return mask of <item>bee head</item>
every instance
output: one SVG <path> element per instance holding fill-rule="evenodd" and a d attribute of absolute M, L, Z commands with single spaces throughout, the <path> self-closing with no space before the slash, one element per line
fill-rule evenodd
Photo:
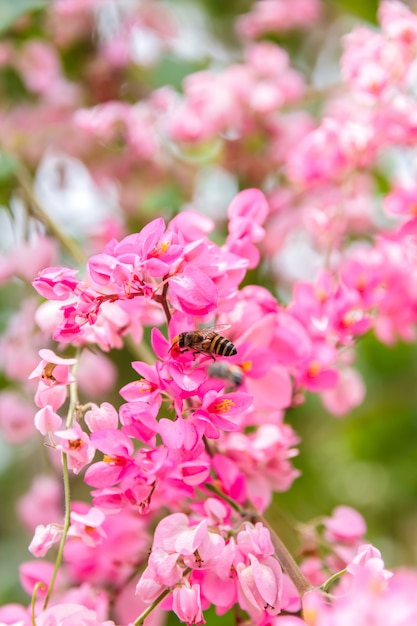
<path fill-rule="evenodd" d="M 179 351 L 180 345 L 180 335 L 178 335 L 173 338 L 172 343 L 170 347 L 168 352 L 170 353 L 173 350 L 175 352 Z"/>

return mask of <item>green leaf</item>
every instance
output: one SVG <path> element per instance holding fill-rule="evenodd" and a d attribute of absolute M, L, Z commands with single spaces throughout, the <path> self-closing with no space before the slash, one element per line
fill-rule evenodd
<path fill-rule="evenodd" d="M 49 0 L 0 0 L 0 32 L 7 30 L 15 21 L 19 17 L 25 13 L 34 10 L 46 8 Z"/>

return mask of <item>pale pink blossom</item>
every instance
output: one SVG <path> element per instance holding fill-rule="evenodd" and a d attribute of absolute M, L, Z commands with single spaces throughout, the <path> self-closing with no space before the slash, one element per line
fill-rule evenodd
<path fill-rule="evenodd" d="M 17 503 L 17 511 L 20 519 L 27 528 L 32 530 L 37 526 L 43 524 L 47 524 L 53 520 L 57 521 L 61 519 L 63 515 L 62 506 L 62 486 L 60 481 L 53 476 L 40 474 L 36 475 L 29 490 L 24 495 L 20 497 Z"/>
<path fill-rule="evenodd" d="M 33 421 L 34 411 L 33 407 L 18 394 L 13 391 L 9 391 L 5 390 L 0 393 L 0 430 L 3 438 L 9 445 L 19 445 L 30 439 L 36 432 Z"/>
<path fill-rule="evenodd" d="M 58 543 L 61 539 L 63 531 L 63 526 L 60 527 L 55 524 L 49 524 L 48 526 L 38 525 L 35 530 L 35 533 L 27 549 L 36 557 L 43 557 L 54 544 Z"/>
<path fill-rule="evenodd" d="M 118 414 L 115 408 L 109 402 L 104 402 L 99 406 L 93 405 L 85 414 L 84 419 L 91 432 L 107 429 L 117 429 L 118 423 Z"/>
<path fill-rule="evenodd" d="M 35 426 L 40 433 L 44 436 L 49 433 L 53 433 L 58 430 L 62 425 L 63 420 L 53 409 L 51 405 L 48 404 L 42 408 L 35 414 L 34 421 Z"/>
<path fill-rule="evenodd" d="M 174 587 L 172 608 L 178 618 L 189 626 L 196 624 L 204 624 L 205 620 L 202 611 L 200 593 L 200 585 L 196 584 L 190 585 L 186 580 L 183 584 Z"/>
<path fill-rule="evenodd" d="M 352 368 L 345 367 L 339 371 L 339 375 L 337 385 L 333 388 L 326 391 L 322 392 L 321 397 L 324 406 L 330 413 L 337 417 L 343 417 L 363 402 L 366 394 L 365 384 L 359 372 Z"/>
<path fill-rule="evenodd" d="M 240 601 L 251 616 L 255 619 L 260 619 L 265 609 L 269 615 L 275 615 L 281 611 L 282 581 L 282 570 L 277 560 L 273 556 L 266 557 L 260 560 L 250 553 L 249 558 L 250 564 L 246 566 L 241 562 L 236 567 L 238 576 L 240 596 Z"/>
<path fill-rule="evenodd" d="M 114 363 L 105 355 L 101 353 L 94 353 L 88 350 L 84 350 L 80 356 L 79 363 L 77 370 L 77 381 L 80 389 L 86 396 L 92 400 L 96 400 L 102 398 L 104 394 L 109 392 L 114 386 L 116 379 L 117 372 Z"/>
<path fill-rule="evenodd" d="M 101 543 L 106 534 L 102 527 L 105 517 L 104 513 L 96 507 L 92 507 L 84 513 L 80 513 L 76 511 L 71 511 L 71 525 L 69 531 L 68 536 L 80 538 L 88 547 L 94 547 L 99 543 Z"/>
<path fill-rule="evenodd" d="M 326 536 L 329 541 L 342 541 L 351 543 L 363 538 L 363 536 L 366 532 L 366 525 L 362 515 L 350 507 L 344 506 L 339 506 L 334 509 L 331 517 L 325 518 L 324 522 L 326 530 Z"/>
<path fill-rule="evenodd" d="M 85 465 L 90 463 L 94 457 L 95 451 L 87 434 L 82 431 L 78 423 L 76 423 L 73 427 L 66 430 L 56 431 L 54 432 L 54 436 L 57 440 L 56 449 L 67 454 L 68 466 L 77 475 Z"/>
<path fill-rule="evenodd" d="M 36 622 L 38 626 L 74 626 L 74 624 L 83 624 L 83 626 L 116 626 L 112 620 L 103 620 L 98 618 L 96 611 L 88 609 L 84 606 L 76 604 L 66 603 L 68 604 L 58 604 L 47 609 L 39 614 L 36 618 Z"/>
<path fill-rule="evenodd" d="M 318 19 L 321 9 L 321 5 L 319 0 L 294 0 L 290 6 L 283 0 L 258 0 L 254 3 L 250 12 L 242 16 L 238 19 L 236 27 L 238 32 L 241 36 L 253 39 L 265 34 L 277 32 L 284 32 L 296 28 L 307 28 Z"/>

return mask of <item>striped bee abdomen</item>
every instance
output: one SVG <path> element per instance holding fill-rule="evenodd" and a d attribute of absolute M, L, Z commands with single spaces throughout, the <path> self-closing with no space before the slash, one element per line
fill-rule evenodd
<path fill-rule="evenodd" d="M 220 335 L 216 335 L 212 341 L 210 348 L 212 352 L 221 356 L 232 356 L 237 354 L 237 350 L 232 342 L 226 338 Z"/>

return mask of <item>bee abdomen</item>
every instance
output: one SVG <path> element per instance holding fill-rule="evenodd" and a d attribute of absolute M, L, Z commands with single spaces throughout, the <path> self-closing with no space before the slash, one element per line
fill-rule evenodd
<path fill-rule="evenodd" d="M 213 340 L 211 347 L 212 351 L 216 354 L 223 356 L 232 356 L 237 354 L 237 350 L 232 342 L 224 337 L 217 335 Z"/>

